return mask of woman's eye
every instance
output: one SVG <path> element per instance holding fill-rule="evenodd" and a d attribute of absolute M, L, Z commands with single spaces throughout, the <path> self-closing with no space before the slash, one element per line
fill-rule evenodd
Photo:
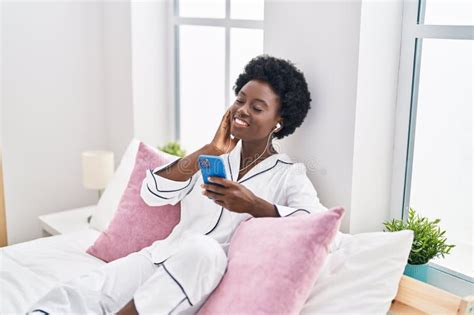
<path fill-rule="evenodd" d="M 245 102 L 237 99 L 236 102 L 241 104 Z"/>
<path fill-rule="evenodd" d="M 254 110 L 258 112 L 261 112 L 262 110 L 258 108 L 255 107 Z"/>

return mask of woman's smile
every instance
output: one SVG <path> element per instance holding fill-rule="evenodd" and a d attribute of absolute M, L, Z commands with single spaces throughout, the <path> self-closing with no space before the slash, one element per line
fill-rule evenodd
<path fill-rule="evenodd" d="M 239 128 L 246 128 L 250 125 L 248 123 L 243 120 L 236 117 L 234 117 L 233 122 L 234 127 Z"/>

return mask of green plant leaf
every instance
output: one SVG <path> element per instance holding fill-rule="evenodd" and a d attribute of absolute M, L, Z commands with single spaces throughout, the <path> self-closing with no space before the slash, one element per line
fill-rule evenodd
<path fill-rule="evenodd" d="M 186 151 L 182 149 L 179 143 L 172 141 L 170 142 L 169 142 L 162 147 L 158 147 L 158 149 L 169 154 L 181 157 L 183 157 L 186 155 Z"/>
<path fill-rule="evenodd" d="M 452 249 L 456 246 L 446 244 L 446 238 L 444 235 L 446 231 L 442 231 L 438 225 L 441 221 L 439 218 L 432 221 L 425 217 L 421 217 L 416 213 L 414 209 L 410 207 L 409 210 L 409 214 L 405 223 L 400 219 L 394 219 L 384 222 L 383 224 L 387 231 L 392 232 L 404 230 L 413 230 L 414 236 L 412 246 L 408 260 L 409 264 L 422 264 L 426 263 L 431 259 L 435 257 L 444 257 L 445 254 L 449 254 Z"/>

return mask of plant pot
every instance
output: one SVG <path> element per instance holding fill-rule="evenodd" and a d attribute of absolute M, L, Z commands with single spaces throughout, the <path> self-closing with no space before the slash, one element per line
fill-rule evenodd
<path fill-rule="evenodd" d="M 408 276 L 424 282 L 428 281 L 427 280 L 428 264 L 429 263 L 417 265 L 408 264 L 408 262 L 405 268 L 404 273 L 404 274 Z"/>

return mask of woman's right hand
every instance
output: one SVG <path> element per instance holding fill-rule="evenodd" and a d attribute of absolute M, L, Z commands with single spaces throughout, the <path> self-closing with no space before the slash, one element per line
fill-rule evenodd
<path fill-rule="evenodd" d="M 230 138 L 231 132 L 231 126 L 232 120 L 231 109 L 229 108 L 225 113 L 217 130 L 213 139 L 210 144 L 214 148 L 221 154 L 229 153 L 236 145 L 240 139 L 236 138 Z"/>

